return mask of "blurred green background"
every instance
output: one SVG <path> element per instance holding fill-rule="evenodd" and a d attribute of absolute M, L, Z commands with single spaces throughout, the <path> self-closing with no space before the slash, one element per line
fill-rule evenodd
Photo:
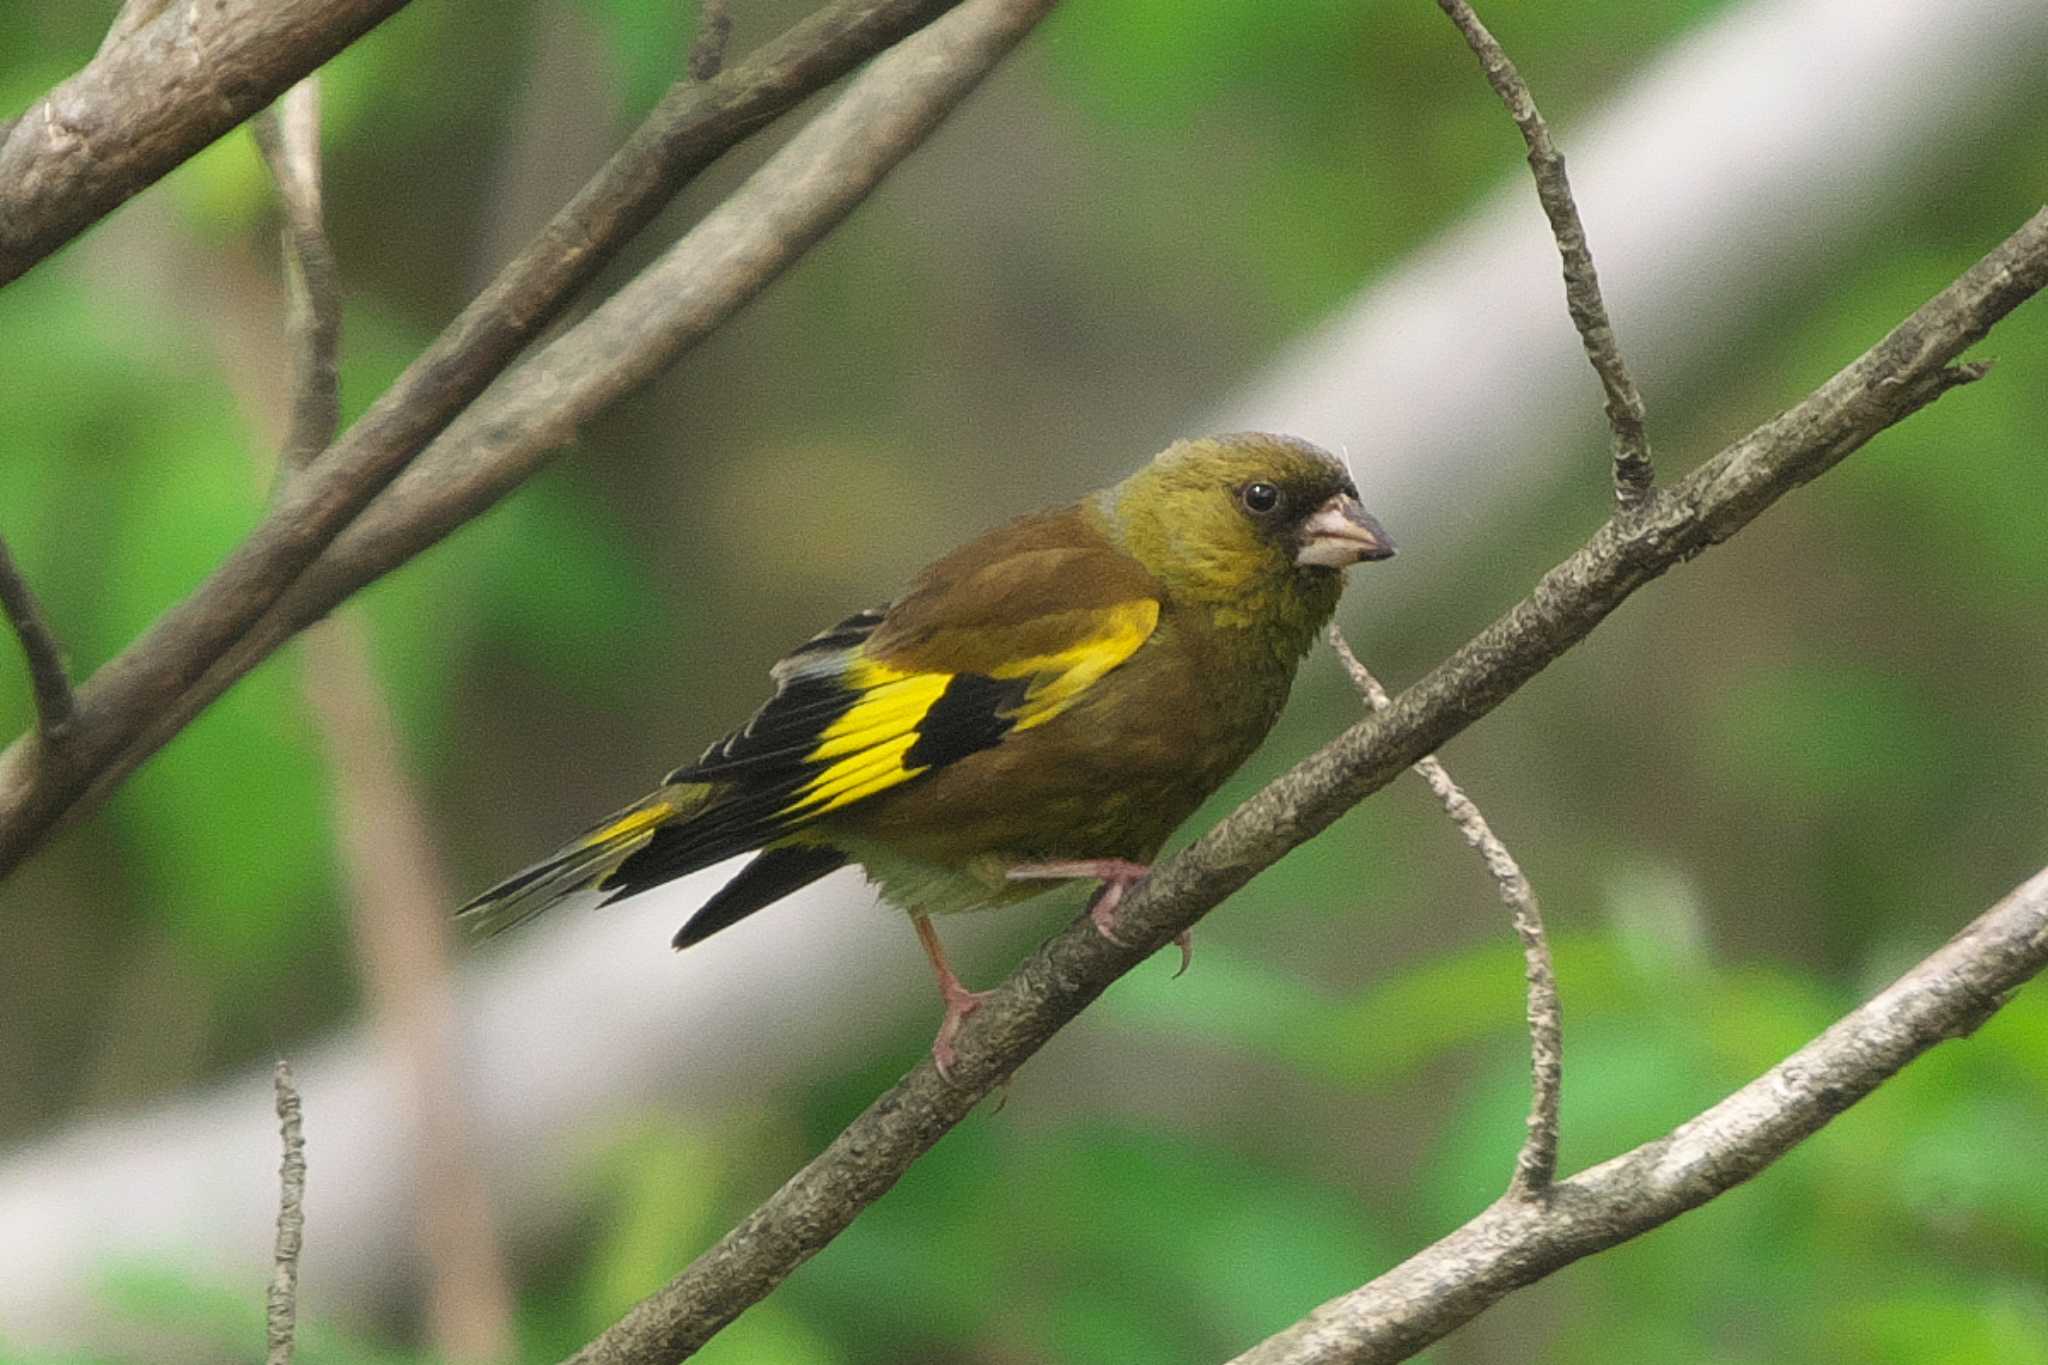
<path fill-rule="evenodd" d="M 775 655 L 981 527 L 1117 477 L 1314 322 L 1518 173 L 1519 144 L 1453 31 L 1428 2 L 1093 0 L 1058 12 L 972 107 L 791 276 L 507 503 L 364 596 L 376 660 L 451 881 L 479 887 L 638 791 L 748 712 Z M 1775 1062 L 2041 864 L 2048 785 L 2048 307 L 2035 302 L 1998 329 L 1992 380 L 1950 397 L 1636 604 L 1445 754 L 1526 866 L 1550 912 L 1567 1007 L 1566 1168 L 1655 1136 Z M 1518 955 L 1486 878 L 1416 782 L 1402 781 L 1273 870 L 1208 921 L 1186 979 L 1149 963 L 1106 997 L 1086 1056 L 963 1125 L 854 1228 L 698 1358 L 719 1362 L 1180 1362 L 1223 1359 L 1457 1225 L 1503 1186 L 1520 1133 L 1527 1080 Z M 364 1006 L 331 816 L 333 784 L 288 650 L 243 684 L 0 890 L 0 1145 L 20 1146 L 256 1068 L 352 1020 Z M 1428 1354 L 1435 1361 L 2048 1361 L 2048 996 L 2032 987 L 1965 1045 L 1946 1046 L 1745 1190 L 1522 1294 Z M 247 135 L 232 136 L 0 295 L 0 526 L 84 674 L 190 588 L 259 514 L 268 475 L 248 357 L 278 335 L 274 209 Z M 357 413 L 659 95 L 690 37 L 690 6 L 632 0 L 421 1 L 335 61 L 326 77 L 328 208 L 348 291 L 344 403 Z M 680 1267 L 921 1053 L 938 1011 L 850 1075 L 766 1084 L 734 1113 L 628 1115 L 558 1176 L 582 1209 L 568 1234 L 507 1247 L 522 1359 L 558 1358 Z M 1683 470 L 1841 365 L 2025 218 L 2048 187 L 2048 98 L 1958 153 L 1937 191 L 1906 194 L 1684 392 L 1644 376 L 1663 468 Z M 1603 515 L 1602 453 L 1591 444 L 1447 555 L 1405 539 L 1400 560 L 1360 575 L 1344 621 L 1391 687 L 1410 681 L 1516 597 Z M 1723 4 L 1582 0 L 1491 15 L 1561 133 Z M 205 1360 L 260 1357 L 259 1287 L 114 1266 L 109 1311 Z M 0 111 L 16 112 L 90 56 L 112 4 L 0 7 Z M 417 1295 L 340 1305 L 307 1328 L 307 1362 L 432 1358 Z M 1316 656 L 1277 735 L 1205 820 L 1351 720 L 1357 704 L 1328 656 Z M 0 649 L 0 723 L 31 720 L 12 646 Z M 739 4 L 736 53 L 802 11 Z M 649 239 L 664 242 L 739 174 L 722 166 Z M 10 1345 L 0 1321 L 0 1360 L 131 1358 Z"/>

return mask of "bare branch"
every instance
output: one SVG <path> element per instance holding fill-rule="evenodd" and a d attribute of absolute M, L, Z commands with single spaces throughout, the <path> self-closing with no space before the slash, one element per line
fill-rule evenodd
<path fill-rule="evenodd" d="M 254 625 L 357 514 L 556 317 L 571 296 L 700 169 L 763 124 L 959 0 L 844 0 L 798 23 L 736 68 L 706 82 L 675 87 L 614 157 L 334 446 L 283 490 L 265 520 L 199 588 L 80 688 L 80 720 L 62 772 L 36 767 L 23 741 L 0 753 L 0 876 L 4 876 L 82 802 L 108 790 L 168 737 L 162 721 L 189 698 L 186 720 L 255 661 L 230 662 L 263 635 Z M 751 264 L 763 254 L 781 269 L 852 206 L 829 177 L 817 176 L 783 210 L 782 220 L 757 225 L 743 250 L 728 216 L 727 269 L 741 269 L 742 288 L 722 289 L 726 281 L 688 280 L 698 336 L 721 323 L 767 279 Z M 428 528 L 424 546 L 494 500 L 510 483 Z M 475 451 L 450 458 L 432 480 L 476 478 Z M 819 226 L 791 232 L 804 194 L 814 195 Z M 878 179 L 907 148 L 891 157 L 859 159 Z M 557 382 L 528 367 L 535 386 L 553 394 Z M 646 350 L 650 342 L 625 326 L 631 349 Z M 553 444 L 568 438 L 565 426 L 548 426 Z M 587 407 L 565 417 L 572 426 L 595 410 Z M 274 637 L 256 645 L 258 659 L 276 646 Z M 468 426 L 472 434 L 489 429 L 486 418 Z"/>
<path fill-rule="evenodd" d="M 275 105 L 259 114 L 251 125 L 258 146 L 276 184 L 285 218 L 283 241 L 290 300 L 288 326 L 295 358 L 291 420 L 279 454 L 279 488 L 332 442 L 340 420 L 339 371 L 342 319 L 342 297 L 338 266 L 325 231 L 321 184 L 319 83 L 315 75 L 292 87 Z"/>
<path fill-rule="evenodd" d="M 272 1278 L 266 1297 L 267 1345 L 266 1365 L 290 1365 L 294 1350 L 299 1256 L 302 1248 L 304 1227 L 303 1201 L 306 1173 L 300 1099 L 288 1061 L 279 1058 L 273 1072 L 276 1114 L 279 1119 L 283 1153 L 280 1170 L 280 1197 Z"/>
<path fill-rule="evenodd" d="M 1517 863 L 1475 805 L 1449 776 L 1441 762 L 1431 753 L 1414 765 L 1471 847 L 1480 854 L 1494 880 L 1523 946 L 1528 993 L 1527 1020 L 1531 1042 L 1532 1096 L 1525 1141 L 1518 1155 L 1510 1192 L 1527 1198 L 1541 1194 L 1555 1178 L 1560 1128 L 1559 1111 L 1562 1075 L 1562 1009 L 1552 957 L 1535 893 Z M 1376 712 L 1388 710 L 1392 701 L 1334 624 L 1329 631 L 1330 640 L 1354 686 Z"/>
<path fill-rule="evenodd" d="M 1787 492 L 1828 469 L 1875 434 L 1985 371 L 1948 362 L 2048 282 L 2048 208 L 1808 398 L 1718 454 L 1640 511 L 1618 514 L 1502 618 L 1410 689 L 1254 795 L 1182 853 L 1160 865 L 1119 907 L 1123 943 L 1111 943 L 1082 915 L 992 990 L 961 1030 L 951 1082 L 926 1058 L 852 1121 L 822 1152 L 713 1247 L 574 1358 L 572 1365 L 638 1365 L 684 1357 L 830 1241 L 988 1094 L 1121 974 L 1151 956 L 1260 871 L 1444 743 L 1583 638 L 1637 588 L 1739 530 Z M 1532 1217 L 1564 1187 L 1555 1185 L 1542 1201 L 1511 1194 L 1499 1205 Z M 2035 950 L 2048 957 L 2048 934 Z"/>
<path fill-rule="evenodd" d="M 16 635 L 26 661 L 37 712 L 39 738 L 48 750 L 68 742 L 76 714 L 76 701 L 60 647 L 44 617 L 38 601 L 12 557 L 4 539 L 0 537 L 0 605 Z"/>
<path fill-rule="evenodd" d="M 1358 1365 L 1403 1360 L 1471 1319 L 1505 1295 L 1568 1264 L 1661 1225 L 1751 1178 L 1937 1043 L 1973 1032 L 2022 984 L 2048 967 L 2048 869 L 2023 884 L 1920 964 L 1796 1053 L 1711 1109 L 1656 1140 L 1554 1185 L 1542 1202 L 1505 1197 L 1441 1241 L 1235 1359 L 1233 1365 Z"/>
<path fill-rule="evenodd" d="M 130 197 L 250 116 L 406 3 L 402 0 L 180 0 L 139 0 L 126 6 L 91 63 L 24 112 L 0 143 L 0 285 L 14 279 Z"/>
<path fill-rule="evenodd" d="M 168 8 L 172 0 L 125 0 L 103 38 L 99 52 L 104 53 L 110 48 L 121 43 L 152 22 Z"/>
<path fill-rule="evenodd" d="M 417 1116 L 412 1137 L 417 1192 L 410 1210 L 425 1260 L 430 1338 L 444 1360 L 498 1361 L 513 1357 L 515 1300 L 504 1270 L 489 1190 L 476 1161 L 473 1115 L 464 1095 L 457 1009 L 450 980 L 446 877 L 388 705 L 375 675 L 360 606 L 354 603 L 306 634 L 300 685 L 328 753 L 341 869 L 349 896 L 356 951 L 376 1027 L 388 1045 L 408 1108 Z"/>
<path fill-rule="evenodd" d="M 1437 0 L 1479 58 L 1488 79 L 1523 135 L 1540 201 L 1562 257 L 1568 310 L 1605 392 L 1605 411 L 1613 436 L 1613 474 L 1617 499 L 1624 508 L 1640 505 L 1653 487 L 1654 473 L 1648 441 L 1643 400 L 1623 360 L 1606 310 L 1586 236 L 1567 178 L 1564 163 L 1526 85 L 1511 61 L 1465 0 Z"/>
<path fill-rule="evenodd" d="M 699 0 L 698 27 L 687 59 L 687 69 L 692 79 L 699 82 L 711 80 L 722 68 L 726 49 L 731 35 L 732 23 L 728 0 Z"/>
<path fill-rule="evenodd" d="M 414 1144 L 418 1193 L 413 1211 L 427 1265 L 430 1338 L 450 1360 L 499 1360 L 511 1354 L 513 1303 L 500 1260 L 487 1191 L 473 1158 L 470 1117 L 457 1079 L 456 1034 L 443 913 L 448 898 L 424 811 L 408 778 L 398 737 L 371 663 L 368 641 L 355 610 L 344 609 L 307 636 L 301 689 L 326 746 L 358 957 L 378 1026 L 390 1043 L 417 1123 Z M 341 304 L 339 276 L 325 237 L 321 206 L 317 76 L 298 85 L 251 124 L 286 209 L 283 243 L 293 344 L 292 376 L 264 375 L 240 387 L 256 421 L 277 434 L 279 487 L 328 445 L 337 423 Z M 289 401 L 274 401 L 289 385 Z"/>

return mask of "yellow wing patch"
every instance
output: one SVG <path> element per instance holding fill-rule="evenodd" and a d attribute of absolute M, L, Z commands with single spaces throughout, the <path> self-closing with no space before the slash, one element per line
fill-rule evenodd
<path fill-rule="evenodd" d="M 800 787 L 779 814 L 809 820 L 902 783 L 928 770 L 931 764 L 910 765 L 906 758 L 924 736 L 921 727 L 959 675 L 952 672 L 903 670 L 869 659 L 854 660 L 843 681 L 862 698 L 824 731 L 803 762 L 823 767 Z M 1130 657 L 1156 629 L 1160 604 L 1144 598 L 1091 614 L 1092 633 L 1070 646 L 1003 664 L 985 676 L 1005 682 L 1029 679 L 1020 701 L 995 715 L 1009 729 L 1022 730 L 1047 722 L 1071 706 L 1088 688 Z"/>
<path fill-rule="evenodd" d="M 1026 729 L 1048 721 L 1071 705 L 1085 690 L 1126 659 L 1151 635 L 1158 621 L 1159 603 L 1151 598 L 1122 604 L 1101 613 L 1101 632 L 1060 652 L 1025 659 L 995 670 L 996 678 L 1036 677 L 1018 711 L 1016 729 Z"/>

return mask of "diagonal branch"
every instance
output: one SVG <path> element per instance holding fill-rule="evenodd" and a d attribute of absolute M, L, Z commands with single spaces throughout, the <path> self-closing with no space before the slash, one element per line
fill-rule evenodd
<path fill-rule="evenodd" d="M 1567 177 L 1564 160 L 1553 142 L 1525 81 L 1465 0 L 1437 0 L 1479 58 L 1485 74 L 1523 135 L 1539 198 L 1562 258 L 1568 310 L 1605 392 L 1605 411 L 1613 436 L 1613 474 L 1617 500 L 1625 509 L 1641 504 L 1655 483 L 1642 398 L 1625 364 L 1605 307 L 1585 232 Z"/>
<path fill-rule="evenodd" d="M 962 1029 L 950 1084 L 927 1057 L 873 1103 L 751 1215 L 579 1355 L 574 1365 L 641 1365 L 685 1356 L 833 1239 L 987 1095 L 1120 975 L 1163 947 L 1252 877 L 1471 724 L 1589 633 L 1638 588 L 1680 562 L 1735 534 L 1779 498 L 1837 463 L 1873 436 L 1986 370 L 1949 363 L 2024 300 L 2048 285 L 2048 209 L 2042 211 L 1872 348 L 1798 404 L 1731 445 L 1637 512 L 1620 512 L 1511 610 L 1382 711 L 1360 722 L 1245 802 L 1184 852 L 1159 866 L 1119 908 L 1119 926 L 1129 946 L 1105 940 L 1083 914 L 990 992 Z M 1542 1204 L 1510 1195 L 1507 1205 L 1533 1211 Z"/>
<path fill-rule="evenodd" d="M 61 772 L 35 764 L 32 746 L 20 740 L 0 754 L 0 876 L 26 856 L 91 792 L 104 791 L 162 742 L 162 721 L 232 650 L 374 496 L 488 386 L 588 280 L 698 172 L 750 133 L 856 65 L 955 5 L 959 0 L 842 0 L 803 20 L 741 64 L 708 82 L 680 82 L 592 180 L 329 450 L 283 489 L 263 522 L 200 587 L 90 678 L 79 691 L 79 721 Z M 790 240 L 773 237 L 757 249 L 788 264 Z M 831 224 L 852 207 L 827 194 L 822 197 Z M 568 438 L 560 422 L 549 424 L 550 447 Z M 647 350 L 647 338 L 629 335 L 629 349 Z M 739 305 L 736 299 L 706 327 L 721 322 Z M 587 418 L 595 408 L 567 415 L 570 424 Z M 530 369 L 536 387 L 554 390 Z M 794 242 L 801 251 L 815 234 Z"/>
<path fill-rule="evenodd" d="M 1236 1358 L 1232 1365 L 1366 1365 L 1403 1360 L 1476 1316 L 1506 1294 L 1582 1258 L 1653 1229 L 1751 1178 L 1933 1046 L 1981 1027 L 2013 991 L 2048 967 L 2048 869 L 2036 874 L 1897 981 L 1755 1081 L 1666 1135 L 1559 1183 L 1538 1203 L 1505 1196 L 1464 1226 L 1356 1291 L 1325 1304 L 1301 1321 Z"/>
<path fill-rule="evenodd" d="M 1481 856 L 1511 914 L 1511 923 L 1523 945 L 1528 993 L 1527 1018 L 1531 1042 L 1532 1092 L 1525 1141 L 1518 1155 L 1509 1191 L 1527 1199 L 1542 1194 L 1555 1178 L 1559 1142 L 1562 1071 L 1562 1008 L 1551 952 L 1535 893 L 1516 860 L 1491 828 L 1480 811 L 1451 778 L 1433 753 L 1414 765 L 1468 843 Z M 1392 703 L 1382 686 L 1355 654 L 1335 624 L 1329 630 L 1330 641 L 1353 684 L 1375 711 L 1386 711 Z"/>
<path fill-rule="evenodd" d="M 38 734 L 43 745 L 48 749 L 68 743 L 76 713 L 76 702 L 61 649 L 42 612 L 41 606 L 9 551 L 4 539 L 0 539 L 0 605 L 14 631 L 26 660 L 38 718 Z"/>

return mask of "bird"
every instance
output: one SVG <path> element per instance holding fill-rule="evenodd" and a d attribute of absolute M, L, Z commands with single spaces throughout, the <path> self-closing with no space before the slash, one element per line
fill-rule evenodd
<path fill-rule="evenodd" d="M 849 616 L 789 651 L 771 670 L 774 693 L 745 723 L 666 776 L 656 790 L 464 905 L 457 914 L 489 934 L 582 895 L 609 905 L 745 852 L 755 856 L 680 927 L 672 946 L 684 950 L 847 864 L 858 864 L 885 902 L 907 912 L 936 977 L 945 1012 L 930 1051 L 942 1078 L 952 1080 L 959 1027 L 989 994 L 968 989 L 950 966 L 931 919 L 940 915 L 1031 900 L 1062 880 L 1099 883 L 1088 912 L 1098 931 L 1117 942 L 1116 911 L 1173 831 L 1253 753 L 1280 715 L 1298 666 L 1334 613 L 1348 567 L 1395 553 L 1343 460 L 1298 437 L 1250 432 L 1176 441 L 1122 481 L 1064 506 L 1024 516 L 977 537 L 923 569 L 894 600 Z"/>

